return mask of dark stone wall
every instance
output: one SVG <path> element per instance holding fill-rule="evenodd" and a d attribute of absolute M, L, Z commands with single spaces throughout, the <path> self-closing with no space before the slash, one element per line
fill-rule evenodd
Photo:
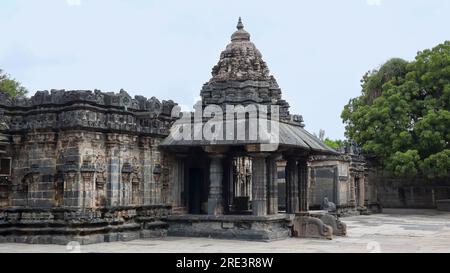
<path fill-rule="evenodd" d="M 123 90 L 118 93 L 106 93 L 99 91 L 75 91 L 54 90 L 50 91 L 39 91 L 30 98 L 11 98 L 0 92 L 0 159 L 11 158 L 12 172 L 9 176 L 0 175 L 0 207 L 48 208 L 59 207 L 79 209 L 133 205 L 147 205 L 169 203 L 169 191 L 167 170 L 170 166 L 158 146 L 161 140 L 169 134 L 170 127 L 174 120 L 171 116 L 172 109 L 176 104 L 171 101 L 160 101 L 155 98 L 147 99 L 140 96 L 132 98 Z M 153 169 L 159 165 L 159 181 L 154 176 Z"/>
<path fill-rule="evenodd" d="M 310 206 L 313 207 L 320 208 L 321 204 L 325 197 L 327 197 L 329 201 L 338 204 L 337 196 L 336 195 L 337 189 L 336 172 L 335 174 L 336 168 L 334 167 L 321 167 L 315 169 L 315 181 L 314 185 L 311 190 L 310 201 Z"/>
<path fill-rule="evenodd" d="M 374 194 L 383 208 L 436 208 L 437 206 L 436 200 L 450 199 L 450 178 L 430 180 L 421 177 L 411 178 L 393 178 L 386 175 L 381 171 L 375 171 L 370 174 L 369 178 L 375 186 L 374 192 L 371 194 Z"/>
<path fill-rule="evenodd" d="M 160 101 L 155 98 L 148 99 L 138 96 L 132 99 L 123 89 L 119 94 L 96 91 L 75 91 L 53 90 L 38 92 L 30 98 L 11 99 L 0 92 L 0 158 L 2 162 L 0 172 L 0 242 L 63 244 L 74 241 L 84 244 L 136 239 L 145 237 L 164 236 L 167 232 L 167 224 L 163 221 L 171 211 L 170 161 L 165 153 L 159 150 L 159 144 L 169 133 L 174 120 L 171 116 L 172 109 L 176 104 L 171 101 Z M 11 173 L 7 173 L 3 163 L 3 159 L 11 159 Z"/>

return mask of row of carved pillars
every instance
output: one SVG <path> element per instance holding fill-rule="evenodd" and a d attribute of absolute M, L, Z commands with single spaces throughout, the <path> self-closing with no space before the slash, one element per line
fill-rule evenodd
<path fill-rule="evenodd" d="M 276 158 L 270 154 L 262 153 L 255 153 L 250 155 L 252 159 L 252 214 L 256 216 L 264 216 L 270 214 L 278 214 L 278 182 Z M 308 211 L 308 198 L 307 163 L 306 159 L 302 159 L 288 158 L 286 170 L 287 178 L 287 213 L 296 213 Z M 208 215 L 218 215 L 223 214 L 224 210 L 223 205 L 223 183 L 224 179 L 223 160 L 224 156 L 217 154 L 210 155 L 209 177 L 210 183 L 208 201 Z"/>
<path fill-rule="evenodd" d="M 302 212 L 306 212 L 309 210 L 308 191 L 308 182 L 307 163 L 307 159 L 297 159 L 293 157 L 288 157 L 286 167 L 286 196 L 287 200 L 286 207 L 286 213 L 292 214 Z"/>

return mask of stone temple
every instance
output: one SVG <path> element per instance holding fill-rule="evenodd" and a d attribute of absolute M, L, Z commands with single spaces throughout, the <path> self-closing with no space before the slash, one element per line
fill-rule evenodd
<path fill-rule="evenodd" d="M 192 113 L 177 113 L 177 103 L 139 96 L 132 98 L 123 90 L 118 93 L 107 93 L 99 91 L 67 91 L 63 90 L 39 91 L 30 98 L 10 98 L 0 92 L 0 242 L 15 242 L 65 244 L 71 241 L 78 241 L 84 244 L 165 236 L 200 236 L 216 238 L 259 240 L 274 240 L 293 236 L 331 239 L 334 235 L 346 235 L 346 227 L 337 217 L 338 213 L 317 212 L 309 210 L 310 205 L 319 205 L 324 197 L 337 204 L 337 209 L 348 211 L 366 210 L 369 203 L 368 184 L 363 179 L 366 170 L 364 166 L 328 147 L 319 139 L 305 130 L 302 117 L 289 113 L 289 105 L 282 97 L 281 90 L 239 19 L 237 29 L 212 72 L 212 77 L 201 89 L 201 101 Z M 216 112 L 231 106 L 245 108 L 244 116 L 232 115 L 232 127 L 215 115 L 203 115 L 213 106 Z M 277 127 L 275 143 L 272 136 L 251 138 L 252 116 L 259 120 L 259 127 L 269 124 Z M 199 137 L 198 133 L 212 124 L 214 135 L 212 140 Z M 322 174 L 324 167 L 336 171 L 328 181 Z M 246 137 L 242 139 L 233 135 L 240 127 Z M 355 186 L 354 177 L 361 177 L 360 187 Z M 187 134 L 190 138 L 179 138 L 179 134 Z"/>

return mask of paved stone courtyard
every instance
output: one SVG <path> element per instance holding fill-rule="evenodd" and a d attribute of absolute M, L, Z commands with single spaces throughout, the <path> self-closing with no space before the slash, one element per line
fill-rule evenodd
<path fill-rule="evenodd" d="M 251 253 L 260 252 L 264 253 L 269 252 L 279 253 L 290 252 L 326 253 L 331 252 L 371 253 L 376 252 L 388 253 L 397 252 L 450 252 L 450 213 L 428 210 L 411 210 L 385 209 L 384 214 L 343 218 L 344 222 L 348 225 L 348 236 L 334 239 L 333 241 L 291 238 L 286 240 L 272 242 L 268 243 L 226 240 L 216 240 L 201 238 L 177 238 L 171 237 L 162 239 L 140 240 L 125 242 L 104 243 L 100 244 L 83 246 L 71 245 L 66 246 L 48 245 L 0 244 L 0 252 L 60 252 L 64 253 L 71 252 L 131 252 L 135 253 L 142 252 L 162 252 L 166 253 L 177 252 L 195 253 L 200 252 L 232 252 Z"/>

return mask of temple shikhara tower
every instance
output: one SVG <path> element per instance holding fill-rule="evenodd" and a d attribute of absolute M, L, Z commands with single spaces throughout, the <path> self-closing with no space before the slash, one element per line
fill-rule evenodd
<path fill-rule="evenodd" d="M 98 91 L 67 91 L 63 90 L 39 91 L 30 98 L 12 99 L 0 93 L 0 242 L 52 243 L 61 244 L 76 240 L 84 244 L 160 236 L 200 236 L 218 238 L 261 240 L 274 240 L 292 236 L 325 238 L 330 239 L 335 235 L 345 235 L 345 225 L 334 216 L 324 212 L 314 213 L 309 210 L 311 187 L 309 165 L 310 159 L 337 155 L 336 151 L 328 147 L 318 138 L 306 131 L 302 116 L 289 113 L 289 103 L 282 99 L 281 90 L 240 19 L 236 29 L 212 72 L 212 77 L 201 89 L 201 103 L 197 104 L 194 112 L 174 115 L 177 104 L 172 101 L 160 101 L 155 98 L 131 97 L 123 90 L 119 93 L 109 93 Z M 229 116 L 229 108 L 245 111 Z M 315 187 L 314 197 L 322 198 Z M 220 118 L 219 112 L 231 119 Z M 213 135 L 212 140 L 205 132 Z"/>

